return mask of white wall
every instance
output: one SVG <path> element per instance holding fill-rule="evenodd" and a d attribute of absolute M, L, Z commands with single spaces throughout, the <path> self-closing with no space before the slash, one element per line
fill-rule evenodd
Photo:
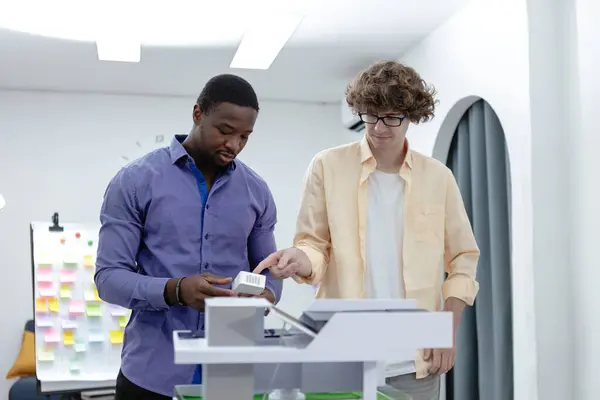
<path fill-rule="evenodd" d="M 439 103 L 436 117 L 432 122 L 411 128 L 409 138 L 413 147 L 431 155 L 442 123 L 454 105 L 465 97 L 478 96 L 486 100 L 494 109 L 502 122 L 509 150 L 512 181 L 512 262 L 514 354 L 515 362 L 515 400 L 533 400 L 537 398 L 536 373 L 536 323 L 534 311 L 534 279 L 532 246 L 533 242 L 532 207 L 531 145 L 529 79 L 528 27 L 526 4 L 520 0 L 489 0 L 485 1 L 474 1 L 413 49 L 402 57 L 401 61 L 415 68 L 426 81 L 435 85 L 439 93 Z M 554 378 L 559 386 L 562 377 L 558 376 Z M 543 332 L 549 336 L 553 332 Z"/>
<path fill-rule="evenodd" d="M 598 285 L 600 281 L 600 258 L 598 254 L 598 227 L 600 227 L 600 181 L 597 176 L 600 169 L 600 159 L 597 152 L 600 147 L 600 136 L 598 128 L 600 81 L 598 70 L 600 63 L 600 3 L 596 0 L 571 0 L 576 6 L 577 28 L 577 44 L 571 44 L 578 52 L 576 59 L 578 63 L 575 73 L 580 82 L 577 86 L 579 93 L 578 101 L 574 107 L 580 111 L 571 121 L 580 121 L 568 132 L 566 140 L 571 143 L 571 155 L 569 161 L 571 168 L 571 207 L 570 212 L 572 216 L 571 232 L 572 238 L 571 259 L 568 267 L 575 272 L 573 304 L 576 325 L 574 329 L 575 345 L 575 395 L 571 398 L 585 400 L 596 400 L 600 398 L 600 386 L 598 382 L 598 361 L 600 357 L 600 321 Z"/>
<path fill-rule="evenodd" d="M 32 317 L 31 271 L 28 223 L 34 220 L 49 220 L 54 211 L 60 212 L 61 221 L 90 222 L 97 223 L 99 209 L 106 184 L 122 163 L 121 154 L 136 154 L 135 142 L 150 143 L 156 135 L 170 135 L 174 133 L 187 133 L 191 127 L 191 115 L 194 99 L 73 94 L 0 91 L 0 191 L 7 200 L 6 208 L 0 211 L 0 269 L 6 282 L 0 294 L 0 304 L 4 304 L 2 339 L 0 343 L 0 374 L 6 374 L 17 354 L 25 321 Z M 322 149 L 355 139 L 340 128 L 339 105 L 262 102 L 260 115 L 250 142 L 240 157 L 264 177 L 271 187 L 279 212 L 279 222 L 275 230 L 279 247 L 291 245 L 304 171 L 312 156 Z M 286 282 L 281 307 L 295 314 L 304 308 L 313 296 L 312 287 L 291 282 Z M 0 379 L 0 398 L 7 398 L 9 383 Z"/>

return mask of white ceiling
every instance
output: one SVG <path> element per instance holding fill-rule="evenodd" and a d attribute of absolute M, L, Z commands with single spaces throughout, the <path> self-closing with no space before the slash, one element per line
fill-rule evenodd
<path fill-rule="evenodd" d="M 469 0 L 321 0 L 320 6 L 309 13 L 268 70 L 230 70 L 229 66 L 243 33 L 228 12 L 196 18 L 193 14 L 174 27 L 185 37 L 190 38 L 185 46 L 143 45 L 141 63 L 98 62 L 95 43 L 57 39 L 0 29 L 0 88 L 14 89 L 77 91 L 112 93 L 196 96 L 207 79 L 219 73 L 230 72 L 244 77 L 252 83 L 261 99 L 332 102 L 340 100 L 347 82 L 358 70 L 379 59 L 398 59 L 402 53 L 422 39 L 464 5 Z M 210 19 L 213 27 L 220 22 L 223 33 L 210 29 L 201 29 L 206 18 Z M 199 40 L 204 37 L 212 39 L 219 34 L 226 38 L 220 41 Z M 159 40 L 161 24 L 156 23 Z"/>

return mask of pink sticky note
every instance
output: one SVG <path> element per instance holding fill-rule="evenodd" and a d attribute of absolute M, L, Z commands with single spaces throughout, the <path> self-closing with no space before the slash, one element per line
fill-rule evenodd
<path fill-rule="evenodd" d="M 42 297 L 52 297 L 56 296 L 56 290 L 54 286 L 53 282 L 41 282 L 38 284 L 39 294 Z"/>
<path fill-rule="evenodd" d="M 63 283 L 71 283 L 75 282 L 76 278 L 75 270 L 61 270 L 60 273 L 60 282 Z"/>
<path fill-rule="evenodd" d="M 38 269 L 37 274 L 37 281 L 40 282 L 53 282 L 54 279 L 53 275 L 52 270 L 44 269 Z"/>
<path fill-rule="evenodd" d="M 58 330 L 54 329 L 46 329 L 44 332 L 44 339 L 45 343 L 58 343 L 60 340 L 60 333 Z"/>
<path fill-rule="evenodd" d="M 84 302 L 80 300 L 71 300 L 69 304 L 69 313 L 74 314 L 83 314 L 85 310 Z"/>

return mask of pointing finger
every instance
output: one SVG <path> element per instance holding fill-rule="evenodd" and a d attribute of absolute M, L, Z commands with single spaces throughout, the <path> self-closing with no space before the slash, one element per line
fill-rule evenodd
<path fill-rule="evenodd" d="M 278 252 L 273 253 L 267 257 L 257 265 L 257 266 L 253 271 L 253 273 L 260 274 L 263 270 L 267 269 L 272 266 L 277 265 L 278 262 L 281 256 L 281 251 L 276 251 Z"/>

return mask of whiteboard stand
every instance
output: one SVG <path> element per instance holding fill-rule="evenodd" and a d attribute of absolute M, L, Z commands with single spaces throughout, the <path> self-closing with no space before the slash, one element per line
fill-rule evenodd
<path fill-rule="evenodd" d="M 265 299 L 255 298 L 212 298 L 206 300 L 206 338 L 180 336 L 181 331 L 174 331 L 175 364 L 203 364 L 203 383 L 200 394 L 206 400 L 252 399 L 255 393 L 268 393 L 275 389 L 299 389 L 305 392 L 363 392 L 363 400 L 376 400 L 378 388 L 381 384 L 378 363 L 391 359 L 414 359 L 419 348 L 452 348 L 452 314 L 447 312 L 430 312 L 417 310 L 412 301 L 392 300 L 382 302 L 362 300 L 316 300 L 299 319 L 316 328 L 314 335 L 300 331 L 289 336 L 278 338 L 263 338 L 264 310 L 273 306 Z M 193 384 L 175 388 L 177 393 L 193 393 Z"/>
<path fill-rule="evenodd" d="M 108 342 L 108 331 L 122 330 L 123 326 L 117 316 L 127 314 L 128 319 L 128 311 L 95 298 L 91 299 L 87 298 L 93 286 L 94 264 L 99 228 L 96 224 L 60 223 L 58 213 L 53 213 L 52 222 L 34 222 L 30 223 L 31 268 L 35 338 L 36 376 L 37 392 L 41 395 L 57 394 L 62 395 L 76 394 L 86 390 L 114 389 L 120 364 L 120 356 L 122 345 Z M 82 312 L 75 315 L 71 314 L 70 305 L 71 299 L 83 303 L 95 303 L 102 312 L 91 320 Z M 56 299 L 57 309 L 52 312 L 40 313 L 35 302 L 41 297 Z M 51 346 L 44 342 L 44 330 L 49 328 L 59 331 L 60 335 Z M 81 349 L 83 355 L 78 363 L 80 367 L 77 373 L 73 373 L 68 363 Z M 40 362 L 41 347 L 53 347 L 53 359 Z M 88 339 L 88 334 L 93 331 L 104 331 L 103 342 L 91 343 Z M 40 281 L 54 287 L 52 294 L 41 292 Z M 72 253 L 77 256 L 77 260 L 68 262 L 70 268 L 66 268 L 65 256 Z M 68 330 L 78 342 L 65 343 L 65 334 Z M 70 269 L 72 279 L 65 280 L 62 271 Z M 65 297 L 59 288 L 69 285 L 69 295 Z M 48 278 L 42 281 L 39 276 L 41 269 Z M 64 326 L 65 319 L 71 321 L 71 326 Z M 42 256 L 50 258 L 42 261 Z M 80 350 L 75 350 L 76 343 Z M 43 319 L 47 324 L 41 325 Z"/>

